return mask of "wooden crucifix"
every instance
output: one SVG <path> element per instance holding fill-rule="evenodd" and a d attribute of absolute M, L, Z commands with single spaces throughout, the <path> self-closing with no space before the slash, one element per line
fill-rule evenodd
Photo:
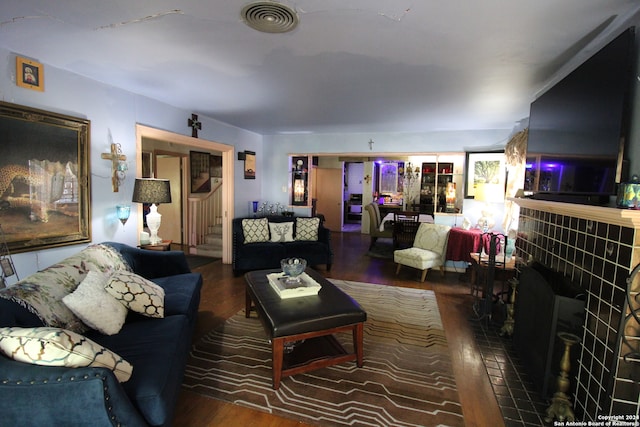
<path fill-rule="evenodd" d="M 112 163 L 112 192 L 119 192 L 119 180 L 118 176 L 119 164 L 122 161 L 126 161 L 126 156 L 122 154 L 121 148 L 120 144 L 111 143 L 110 149 L 110 153 L 102 153 L 101 156 L 102 159 L 110 160 Z"/>
<path fill-rule="evenodd" d="M 192 129 L 192 137 L 198 138 L 198 130 L 202 130 L 202 124 L 198 120 L 198 115 L 194 114 L 192 114 L 190 119 L 188 119 L 188 124 Z"/>

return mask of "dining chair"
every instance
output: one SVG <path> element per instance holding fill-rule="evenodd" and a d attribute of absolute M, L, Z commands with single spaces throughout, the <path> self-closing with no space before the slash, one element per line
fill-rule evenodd
<path fill-rule="evenodd" d="M 394 212 L 394 223 L 400 221 L 419 222 L 419 212 L 409 211 L 400 211 L 398 212 Z"/>

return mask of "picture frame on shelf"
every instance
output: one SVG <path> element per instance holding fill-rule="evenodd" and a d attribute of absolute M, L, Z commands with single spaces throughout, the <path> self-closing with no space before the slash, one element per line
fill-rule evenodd
<path fill-rule="evenodd" d="M 60 246 L 91 242 L 90 192 L 91 188 L 89 168 L 90 133 L 90 120 L 69 116 L 0 101 L 0 132 L 3 136 L 4 154 L 0 159 L 0 173 L 7 176 L 6 185 L 0 188 L 0 218 L 9 250 L 13 253 L 31 251 Z"/>
<path fill-rule="evenodd" d="M 500 184 L 503 188 L 506 183 L 506 167 L 504 149 L 498 151 L 476 152 L 466 152 L 465 171 L 465 199 L 473 199 L 475 196 L 475 191 L 477 183 L 483 183 Z"/>

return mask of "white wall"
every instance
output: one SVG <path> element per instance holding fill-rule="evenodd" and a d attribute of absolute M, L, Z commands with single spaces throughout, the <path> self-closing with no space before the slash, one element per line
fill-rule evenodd
<path fill-rule="evenodd" d="M 45 83 L 44 93 L 18 87 L 15 83 L 15 53 L 0 49 L 0 99 L 3 101 L 91 120 L 91 135 L 90 167 L 92 200 L 91 207 L 91 229 L 93 242 L 117 241 L 136 246 L 138 240 L 137 231 L 138 205 L 132 202 L 132 214 L 124 228 L 115 216 L 115 205 L 122 202 L 130 202 L 136 168 L 135 148 L 136 144 L 135 127 L 137 123 L 185 135 L 192 134 L 186 122 L 193 112 L 183 110 L 49 66 L 44 63 Z M 236 146 L 240 150 L 250 150 L 258 153 L 258 171 L 263 171 L 262 136 L 201 116 L 202 126 L 199 138 Z M 78 251 L 83 245 L 75 245 L 12 255 L 16 269 L 21 278 L 60 260 Z M 111 191 L 111 162 L 101 159 L 101 154 L 109 152 L 111 142 L 120 143 L 123 154 L 127 156 L 129 171 L 127 178 L 117 194 Z M 261 193 L 261 178 L 251 181 L 243 179 L 243 170 L 239 161 L 235 170 L 236 197 L 234 209 L 239 212 L 246 210 L 245 198 L 255 197 Z M 11 147 L 2 147 L 5 151 Z"/>

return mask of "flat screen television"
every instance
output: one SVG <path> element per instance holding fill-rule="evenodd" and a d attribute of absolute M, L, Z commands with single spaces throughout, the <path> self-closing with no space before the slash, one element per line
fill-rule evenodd
<path fill-rule="evenodd" d="M 617 184 L 626 178 L 623 171 L 624 147 L 628 139 L 633 66 L 635 62 L 635 30 L 632 26 L 625 31 L 543 94 L 531 104 L 524 191 L 538 199 L 590 204 L 607 204 L 611 196 L 616 194 Z"/>

